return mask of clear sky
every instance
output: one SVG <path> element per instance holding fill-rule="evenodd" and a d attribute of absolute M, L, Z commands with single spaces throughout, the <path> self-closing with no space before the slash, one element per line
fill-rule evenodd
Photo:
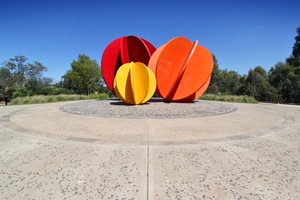
<path fill-rule="evenodd" d="M 111 41 L 122 36 L 134 35 L 146 39 L 157 48 L 174 37 L 183 36 L 192 41 L 198 40 L 200 45 L 205 46 L 216 56 L 220 68 L 237 71 L 240 75 L 247 74 L 249 70 L 259 65 L 268 70 L 279 61 L 283 61 L 291 54 L 297 27 L 300 27 L 300 0 L 294 0 L 169 0 L 120 0 L 0 0 L 0 63 L 19 54 L 27 57 L 29 62 L 38 61 L 45 65 L 49 70 L 44 75 L 58 82 L 70 67 L 70 63 L 77 58 L 79 54 L 83 53 L 96 60 L 100 64 L 103 51 Z"/>

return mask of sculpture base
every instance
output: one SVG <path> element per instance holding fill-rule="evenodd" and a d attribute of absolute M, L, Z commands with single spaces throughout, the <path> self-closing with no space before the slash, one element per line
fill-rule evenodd
<path fill-rule="evenodd" d="M 186 118 L 203 117 L 208 116 L 224 114 L 230 113 L 235 111 L 238 109 L 234 105 L 222 103 L 207 101 L 197 100 L 191 103 L 178 103 L 170 102 L 172 103 L 165 102 L 159 98 L 153 98 L 147 103 L 141 106 L 139 105 L 129 105 L 125 104 L 119 100 L 109 100 L 89 101 L 63 105 L 60 109 L 63 111 L 68 113 L 82 115 L 95 116 L 109 118 L 119 118 L 142 119 L 163 119 Z"/>

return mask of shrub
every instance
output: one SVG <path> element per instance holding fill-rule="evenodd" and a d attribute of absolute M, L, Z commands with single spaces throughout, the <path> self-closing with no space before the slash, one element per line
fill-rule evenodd
<path fill-rule="evenodd" d="M 220 101 L 231 102 L 248 103 L 257 103 L 257 101 L 252 97 L 244 95 L 240 96 L 230 95 L 223 95 L 209 94 L 205 94 L 201 96 L 200 99 L 207 100 Z"/>
<path fill-rule="evenodd" d="M 106 93 L 96 93 L 98 94 L 95 93 L 93 94 L 92 94 L 88 97 L 91 99 L 108 99 L 109 97 L 110 96 Z"/>
<path fill-rule="evenodd" d="M 31 96 L 32 94 L 32 92 L 26 88 L 19 88 L 21 89 L 17 89 L 17 90 L 13 92 L 12 98 L 22 97 Z"/>
<path fill-rule="evenodd" d="M 53 95 L 68 94 L 74 94 L 74 91 L 66 89 L 67 88 L 60 88 L 52 86 L 48 86 L 41 88 L 38 92 L 38 94 L 43 95 Z"/>

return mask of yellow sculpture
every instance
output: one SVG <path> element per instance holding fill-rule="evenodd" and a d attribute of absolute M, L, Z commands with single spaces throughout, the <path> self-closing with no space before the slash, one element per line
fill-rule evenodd
<path fill-rule="evenodd" d="M 127 63 L 122 65 L 118 70 L 114 79 L 114 90 L 116 94 L 124 103 L 137 105 L 146 103 L 153 95 L 156 89 L 156 78 L 153 72 L 144 64 L 140 62 L 133 62 Z"/>

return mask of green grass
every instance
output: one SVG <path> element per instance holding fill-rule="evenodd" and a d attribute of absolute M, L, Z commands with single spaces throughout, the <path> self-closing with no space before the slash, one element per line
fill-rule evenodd
<path fill-rule="evenodd" d="M 222 101 L 227 102 L 231 102 L 248 103 L 259 103 L 252 97 L 244 95 L 240 96 L 230 95 L 223 95 L 209 94 L 205 94 L 201 96 L 200 99 L 205 100 Z"/>
<path fill-rule="evenodd" d="M 92 94 L 88 97 L 91 99 L 108 99 L 109 97 L 109 95 L 105 93 L 100 93 L 96 94 Z"/>
<path fill-rule="evenodd" d="M 110 97 L 106 94 L 105 94 L 99 93 L 101 94 L 93 94 L 89 96 L 83 95 L 49 95 L 45 96 L 43 95 L 39 95 L 24 97 L 19 97 L 14 99 L 9 103 L 12 105 L 30 104 L 34 104 L 49 103 L 53 102 L 72 101 L 82 100 L 97 99 L 107 99 Z"/>

